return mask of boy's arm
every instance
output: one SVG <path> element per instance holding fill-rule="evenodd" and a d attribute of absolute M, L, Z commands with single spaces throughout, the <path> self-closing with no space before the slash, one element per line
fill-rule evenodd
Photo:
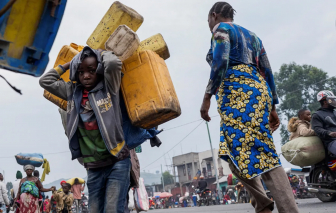
<path fill-rule="evenodd" d="M 330 135 L 331 131 L 327 130 L 323 128 L 323 122 L 320 117 L 316 114 L 315 113 L 312 117 L 312 128 L 315 132 L 317 136 L 318 136 L 322 139 L 328 139 L 333 138 Z"/>
<path fill-rule="evenodd" d="M 109 90 L 116 94 L 119 92 L 121 81 L 122 74 L 121 70 L 122 66 L 122 62 L 120 60 L 115 54 L 110 51 L 106 51 L 102 52 L 102 58 L 104 69 L 104 73 L 97 73 L 99 74 L 103 74 L 109 88 Z"/>
<path fill-rule="evenodd" d="M 61 78 L 60 80 L 60 76 L 67 70 L 67 64 L 64 65 L 64 67 L 60 65 L 54 68 L 49 71 L 44 75 L 40 78 L 39 82 L 40 86 L 52 94 L 55 95 L 60 98 L 67 100 L 67 94 L 66 90 L 67 86 L 65 86 L 69 83 L 71 84 L 71 82 L 66 83 Z"/>
<path fill-rule="evenodd" d="M 306 137 L 310 136 L 314 136 L 315 135 L 315 131 L 313 129 L 307 128 L 308 127 L 304 124 L 300 124 L 299 126 L 298 124 L 297 130 L 300 136 Z"/>

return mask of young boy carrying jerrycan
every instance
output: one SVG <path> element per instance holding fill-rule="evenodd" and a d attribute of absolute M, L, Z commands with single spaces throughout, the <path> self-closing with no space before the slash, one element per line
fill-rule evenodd
<path fill-rule="evenodd" d="M 67 122 L 66 133 L 70 142 L 69 145 L 73 160 L 82 157 L 84 162 L 84 166 L 88 169 L 88 179 L 87 184 L 90 196 L 89 203 L 90 212 L 100 213 L 101 212 L 112 213 L 123 212 L 129 185 L 130 185 L 130 171 L 131 165 L 129 155 L 129 150 L 126 145 L 122 125 L 122 116 L 120 108 L 120 99 L 119 95 L 122 73 L 121 71 L 122 63 L 115 54 L 109 51 L 94 50 L 87 46 L 76 56 L 75 56 L 71 62 L 57 67 L 51 70 L 40 78 L 40 85 L 49 92 L 67 101 Z M 70 68 L 70 82 L 65 82 L 60 79 L 60 75 Z"/>

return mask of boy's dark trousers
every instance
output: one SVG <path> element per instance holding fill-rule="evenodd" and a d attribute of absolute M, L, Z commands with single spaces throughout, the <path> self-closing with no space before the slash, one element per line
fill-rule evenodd
<path fill-rule="evenodd" d="M 96 213 L 124 213 L 127 195 L 130 183 L 130 173 L 131 165 L 130 158 L 127 158 L 112 165 L 100 168 L 88 170 L 88 179 L 87 184 L 90 198 L 89 199 L 89 211 Z"/>

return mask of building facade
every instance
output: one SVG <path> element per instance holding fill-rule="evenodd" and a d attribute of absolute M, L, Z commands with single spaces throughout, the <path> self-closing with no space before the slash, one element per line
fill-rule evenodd
<path fill-rule="evenodd" d="M 174 177 L 178 176 L 178 181 L 182 187 L 183 185 L 187 186 L 191 185 L 197 185 L 198 178 L 194 179 L 198 173 L 201 173 L 204 177 L 207 182 L 208 182 L 208 186 L 213 184 L 215 181 L 216 174 L 214 162 L 218 169 L 217 173 L 218 173 L 219 178 L 226 176 L 231 173 L 227 162 L 224 161 L 218 157 L 218 149 L 213 149 L 215 160 L 213 161 L 211 149 L 203 152 L 192 152 L 177 156 L 173 157 L 173 167 Z"/>

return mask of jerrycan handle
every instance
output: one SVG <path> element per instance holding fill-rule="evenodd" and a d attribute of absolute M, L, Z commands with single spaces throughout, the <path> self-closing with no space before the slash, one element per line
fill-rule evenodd
<path fill-rule="evenodd" d="M 81 45 L 77 45 L 76 43 L 71 43 L 70 46 L 75 49 L 79 52 L 82 51 L 82 49 L 85 47 Z"/>

